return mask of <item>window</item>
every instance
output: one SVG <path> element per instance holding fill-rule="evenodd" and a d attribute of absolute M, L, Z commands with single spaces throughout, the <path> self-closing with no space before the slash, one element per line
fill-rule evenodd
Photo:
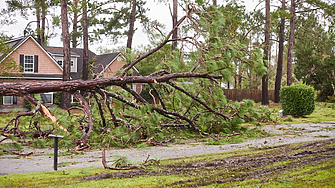
<path fill-rule="evenodd" d="M 24 66 L 23 66 L 24 68 L 24 72 L 34 72 L 34 56 L 32 55 L 25 55 L 24 58 Z"/>
<path fill-rule="evenodd" d="M 12 105 L 13 103 L 13 96 L 3 96 L 3 105 Z"/>
<path fill-rule="evenodd" d="M 53 104 L 53 92 L 50 92 L 46 93 L 40 94 L 44 104 Z"/>
<path fill-rule="evenodd" d="M 63 60 L 57 60 L 57 62 L 62 68 L 63 66 Z M 70 66 L 73 67 L 74 66 L 74 62 L 72 61 L 71 60 Z"/>
<path fill-rule="evenodd" d="M 63 66 L 63 61 L 61 60 L 57 60 L 57 62 L 62 68 Z"/>

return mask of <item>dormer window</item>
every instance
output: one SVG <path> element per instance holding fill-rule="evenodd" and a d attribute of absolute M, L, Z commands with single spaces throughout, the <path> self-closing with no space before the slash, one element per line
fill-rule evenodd
<path fill-rule="evenodd" d="M 58 60 L 57 62 L 62 68 L 63 66 L 63 60 Z M 74 66 L 74 62 L 72 61 L 71 60 L 70 66 L 73 67 Z"/>
<path fill-rule="evenodd" d="M 57 62 L 59 65 L 59 66 L 63 67 L 63 61 L 62 60 L 58 60 Z"/>

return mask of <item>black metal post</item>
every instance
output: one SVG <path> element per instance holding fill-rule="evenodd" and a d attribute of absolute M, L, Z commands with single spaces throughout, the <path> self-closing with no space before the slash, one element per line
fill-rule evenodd
<path fill-rule="evenodd" d="M 62 138 L 65 136 L 57 135 L 49 134 L 48 137 L 50 137 L 54 138 L 54 170 L 57 171 L 57 167 L 58 153 L 58 138 Z"/>
<path fill-rule="evenodd" d="M 57 167 L 58 153 L 58 137 L 55 137 L 54 140 L 54 170 L 57 171 Z"/>

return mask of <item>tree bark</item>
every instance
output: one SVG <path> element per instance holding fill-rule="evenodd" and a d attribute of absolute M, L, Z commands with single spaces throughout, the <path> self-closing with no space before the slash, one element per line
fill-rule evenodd
<path fill-rule="evenodd" d="M 72 39 L 72 48 L 76 48 L 78 45 L 77 37 L 78 27 L 78 10 L 77 12 L 78 4 L 78 0 L 75 0 L 73 1 L 73 5 L 74 9 L 73 7 L 74 12 L 73 19 L 73 24 Z"/>
<path fill-rule="evenodd" d="M 265 42 L 264 51 L 265 55 L 264 60 L 269 60 L 269 50 L 270 44 L 269 46 L 270 32 L 270 0 L 267 0 L 265 1 L 266 5 L 266 17 L 265 34 Z M 262 78 L 262 105 L 267 105 L 269 104 L 268 93 L 268 73 L 266 73 Z M 267 66 L 266 63 L 265 66 Z"/>
<path fill-rule="evenodd" d="M 216 6 L 217 6 L 217 0 L 213 0 L 213 5 Z"/>
<path fill-rule="evenodd" d="M 83 15 L 83 36 L 84 52 L 83 61 L 82 78 L 84 80 L 88 80 L 88 25 L 87 20 L 88 22 L 87 15 L 87 2 L 88 1 L 84 0 Z"/>
<path fill-rule="evenodd" d="M 178 4 L 178 0 L 173 0 L 173 13 L 172 17 L 173 25 L 173 29 L 177 24 L 177 14 Z M 178 31 L 176 28 L 173 32 L 172 37 L 172 39 L 177 39 L 178 37 Z M 173 41 L 172 44 L 172 50 L 174 50 L 177 46 L 177 41 Z"/>
<path fill-rule="evenodd" d="M 70 54 L 70 47 L 69 32 L 68 25 L 67 6 L 67 0 L 62 0 L 61 3 L 61 13 L 62 29 L 63 49 L 64 54 L 63 65 L 63 81 L 69 81 L 70 79 L 70 63 L 71 59 Z M 61 107 L 63 109 L 68 109 L 70 106 L 70 94 L 66 92 L 62 92 L 62 96 Z"/>
<path fill-rule="evenodd" d="M 278 57 L 277 68 L 275 86 L 275 103 L 279 103 L 280 102 L 280 98 L 279 93 L 281 88 L 282 72 L 283 59 L 284 41 L 284 36 L 285 22 L 285 18 L 281 18 L 279 36 L 279 48 Z M 282 0 L 282 10 L 285 10 L 285 0 Z"/>
<path fill-rule="evenodd" d="M 73 92 L 77 90 L 94 90 L 98 87 L 109 86 L 113 85 L 118 86 L 134 83 L 155 83 L 166 82 L 172 79 L 181 78 L 210 78 L 219 79 L 223 77 L 220 75 L 213 75 L 206 73 L 196 73 L 184 72 L 182 73 L 173 73 L 161 76 L 153 77 L 155 76 L 133 76 L 113 77 L 97 79 L 82 81 L 84 80 L 61 81 L 39 82 L 12 83 L 0 83 L 0 96 L 7 96 L 11 95 L 16 96 L 21 96 L 25 93 L 31 93 L 29 94 L 38 93 L 42 93 L 56 91 L 60 91 Z"/>
<path fill-rule="evenodd" d="M 40 28 L 40 21 L 41 23 L 40 16 L 40 12 L 39 7 L 36 7 L 36 16 L 37 30 L 37 42 L 42 45 L 41 41 L 40 30 L 41 26 Z"/>
<path fill-rule="evenodd" d="M 293 53 L 294 35 L 295 16 L 295 0 L 291 0 L 291 6 L 290 13 L 291 11 L 290 27 L 289 44 L 288 50 L 287 67 L 287 84 L 289 87 L 292 83 L 292 71 Z"/>
<path fill-rule="evenodd" d="M 132 46 L 132 41 L 134 33 L 134 25 L 135 21 L 136 9 L 136 0 L 133 0 L 132 9 L 130 17 L 129 29 L 128 33 L 127 48 L 130 48 L 131 50 Z"/>

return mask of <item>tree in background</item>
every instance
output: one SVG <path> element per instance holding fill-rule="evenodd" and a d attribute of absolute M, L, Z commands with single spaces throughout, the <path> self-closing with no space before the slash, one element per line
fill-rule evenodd
<path fill-rule="evenodd" d="M 89 59 L 88 50 L 89 50 L 88 47 L 88 26 L 87 9 L 87 1 L 85 0 L 83 2 L 83 25 L 83 42 L 84 52 L 83 61 L 82 78 L 84 80 L 88 80 L 88 73 L 89 75 L 88 64 Z"/>
<path fill-rule="evenodd" d="M 326 100 L 328 96 L 335 95 L 335 75 L 334 71 L 335 63 L 335 48 L 334 50 L 335 42 L 334 43 L 335 36 L 332 27 L 328 28 L 319 23 L 319 19 L 313 14 L 306 18 L 300 16 L 298 24 L 299 28 L 296 32 L 297 32 L 295 39 L 295 56 L 297 60 L 297 64 L 294 72 L 297 78 L 300 79 L 310 85 L 314 86 L 314 88 L 320 92 L 318 95 L 319 100 Z"/>
<path fill-rule="evenodd" d="M 270 39 L 270 0 L 265 0 L 266 6 L 265 5 L 266 11 L 266 16 L 265 33 L 264 52 L 265 55 L 264 60 L 264 64 L 267 68 L 269 64 L 270 41 L 269 43 Z M 262 105 L 267 105 L 269 104 L 268 91 L 268 74 L 265 74 L 262 78 Z"/>
<path fill-rule="evenodd" d="M 42 45 L 46 45 L 47 39 L 52 36 L 50 35 L 52 34 L 46 35 L 46 16 L 48 13 L 48 8 L 52 7 L 54 5 L 53 1 L 47 0 L 34 0 L 28 1 L 30 0 L 23 1 L 9 0 L 5 2 L 7 3 L 7 9 L 2 9 L 1 12 L 1 16 L 4 16 L 9 15 L 8 17 L 4 17 L 4 19 L 9 19 L 13 21 L 15 20 L 15 12 L 19 12 L 21 16 L 22 17 L 27 19 L 27 15 L 29 15 L 29 11 L 33 9 L 33 13 L 36 17 L 36 20 L 28 22 L 24 31 L 28 32 L 31 23 L 36 22 L 36 30 L 31 32 L 30 34 L 36 37 L 37 41 Z"/>
<path fill-rule="evenodd" d="M 172 21 L 173 22 L 172 27 L 173 28 L 177 25 L 177 21 L 178 9 L 178 0 L 173 0 L 173 6 Z M 179 30 L 175 29 L 172 35 L 172 38 L 173 40 L 178 38 L 178 31 Z M 172 42 L 172 50 L 176 49 L 177 45 L 177 41 L 176 40 Z"/>
<path fill-rule="evenodd" d="M 290 11 L 291 15 L 290 22 L 290 27 L 289 44 L 288 49 L 287 66 L 287 84 L 289 87 L 292 83 L 292 68 L 293 56 L 294 38 L 294 33 L 295 25 L 294 27 L 295 21 L 295 0 L 291 0 L 291 6 Z"/>
<path fill-rule="evenodd" d="M 280 101 L 280 95 L 279 97 L 281 87 L 282 75 L 283 58 L 284 54 L 284 40 L 285 22 L 285 15 L 282 15 L 281 18 L 280 22 L 279 39 L 279 45 L 278 58 L 276 75 L 275 86 L 275 98 L 274 102 L 277 103 L 281 102 Z M 285 5 L 286 1 L 284 0 L 282 0 L 282 4 L 281 11 L 283 11 L 284 14 L 286 6 Z"/>
<path fill-rule="evenodd" d="M 62 30 L 63 50 L 64 54 L 63 63 L 63 81 L 70 81 L 70 63 L 71 59 L 70 54 L 70 39 L 68 27 L 68 23 L 67 4 L 67 0 L 61 0 L 61 10 Z M 70 108 L 70 95 L 68 92 L 64 91 L 63 90 L 62 95 L 61 108 L 66 109 Z"/>

